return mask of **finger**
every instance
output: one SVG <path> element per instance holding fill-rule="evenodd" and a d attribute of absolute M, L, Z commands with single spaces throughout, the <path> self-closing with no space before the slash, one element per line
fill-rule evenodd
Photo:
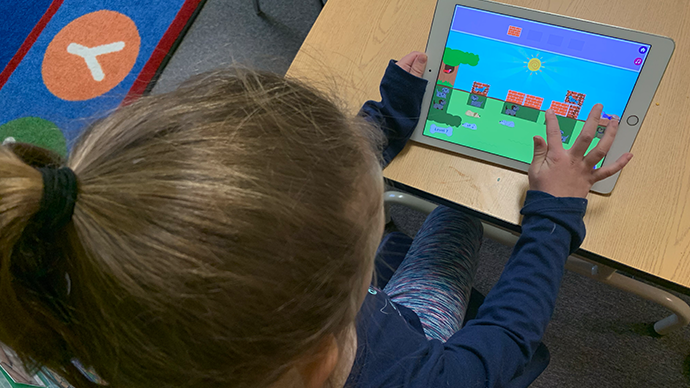
<path fill-rule="evenodd" d="M 604 136 L 592 150 L 586 155 L 584 159 L 585 163 L 588 167 L 593 167 L 603 159 L 609 151 L 611 147 L 616 136 L 619 125 L 617 120 L 611 120 L 608 124 L 604 133 Z"/>
<path fill-rule="evenodd" d="M 533 158 L 529 170 L 530 173 L 537 173 L 546 158 L 547 153 L 548 149 L 547 145 L 544 139 L 538 135 L 533 138 L 534 143 L 534 147 Z"/>
<path fill-rule="evenodd" d="M 603 110 L 603 104 L 596 104 L 591 110 L 582 130 L 580 134 L 574 143 L 570 150 L 571 155 L 581 157 L 585 154 L 595 136 L 597 127 Z"/>
<path fill-rule="evenodd" d="M 632 158 L 634 156 L 630 153 L 627 153 L 618 158 L 614 164 L 604 167 L 598 169 L 594 171 L 593 175 L 594 183 L 599 181 L 607 178 L 615 174 L 624 168 Z"/>
<path fill-rule="evenodd" d="M 418 55 L 423 54 L 417 51 L 414 51 L 410 53 L 401 58 L 396 64 L 401 67 L 404 71 L 410 72 L 413 64 Z"/>
<path fill-rule="evenodd" d="M 559 150 L 563 150 L 561 132 L 559 127 L 558 120 L 553 109 L 546 110 L 546 132 L 548 147 L 552 152 L 558 152 Z"/>
<path fill-rule="evenodd" d="M 411 66 L 410 73 L 418 77 L 422 77 L 426 68 L 427 59 L 427 55 L 423 53 L 418 53 L 420 54 L 415 57 L 414 61 Z"/>

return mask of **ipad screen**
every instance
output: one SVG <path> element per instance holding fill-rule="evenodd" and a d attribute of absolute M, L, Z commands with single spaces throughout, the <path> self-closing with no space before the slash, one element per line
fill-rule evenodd
<path fill-rule="evenodd" d="M 593 105 L 603 103 L 604 111 L 591 148 L 602 138 L 607 121 L 622 116 L 651 46 L 644 44 L 466 7 L 457 5 L 455 9 L 423 135 L 527 163 L 531 162 L 533 150 L 533 135 L 545 136 L 545 111 L 551 107 L 558 117 L 563 147 L 570 148 L 579 134 Z"/>

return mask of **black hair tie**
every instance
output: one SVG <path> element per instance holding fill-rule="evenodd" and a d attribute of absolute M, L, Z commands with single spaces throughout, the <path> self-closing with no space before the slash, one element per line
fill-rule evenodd
<path fill-rule="evenodd" d="M 44 185 L 42 197 L 39 210 L 34 217 L 36 224 L 40 225 L 40 229 L 45 232 L 50 232 L 58 230 L 67 225 L 71 220 L 76 202 L 78 193 L 78 184 L 76 175 L 70 168 L 66 167 L 60 168 L 38 168 L 37 170 L 41 173 Z"/>

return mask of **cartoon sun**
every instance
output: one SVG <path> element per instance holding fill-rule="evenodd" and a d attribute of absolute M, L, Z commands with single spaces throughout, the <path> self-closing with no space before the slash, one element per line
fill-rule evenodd
<path fill-rule="evenodd" d="M 527 68 L 530 73 L 531 74 L 542 71 L 542 60 L 538 55 L 529 59 L 529 61 L 525 62 Z"/>

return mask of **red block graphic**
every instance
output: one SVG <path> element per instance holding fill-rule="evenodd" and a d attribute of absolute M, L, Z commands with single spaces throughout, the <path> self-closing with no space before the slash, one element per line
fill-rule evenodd
<path fill-rule="evenodd" d="M 476 94 L 482 95 L 486 97 L 487 96 L 489 91 L 490 85 L 488 84 L 477 82 L 475 81 L 472 88 L 471 93 Z"/>
<path fill-rule="evenodd" d="M 525 106 L 530 107 L 535 109 L 540 110 L 543 103 L 543 98 L 531 95 L 527 95 L 525 99 L 524 107 Z"/>
<path fill-rule="evenodd" d="M 511 36 L 518 37 L 520 37 L 522 29 L 522 28 L 514 26 L 509 26 L 509 28 L 507 34 Z"/>
<path fill-rule="evenodd" d="M 568 110 L 567 117 L 575 119 L 579 116 L 580 110 L 580 106 L 578 105 L 570 105 L 569 109 Z"/>
<path fill-rule="evenodd" d="M 518 92 L 510 90 L 509 90 L 506 98 L 506 102 L 514 103 L 516 104 L 523 105 L 524 100 L 525 98 L 525 94 L 523 93 Z"/>
<path fill-rule="evenodd" d="M 575 92 L 568 90 L 565 98 L 565 102 L 569 104 L 575 104 L 579 106 L 582 106 L 584 102 L 586 94 Z"/>
<path fill-rule="evenodd" d="M 553 109 L 556 114 L 559 115 L 563 116 L 567 116 L 569 107 L 570 105 L 560 102 L 554 101 L 553 100 L 549 109 Z"/>

